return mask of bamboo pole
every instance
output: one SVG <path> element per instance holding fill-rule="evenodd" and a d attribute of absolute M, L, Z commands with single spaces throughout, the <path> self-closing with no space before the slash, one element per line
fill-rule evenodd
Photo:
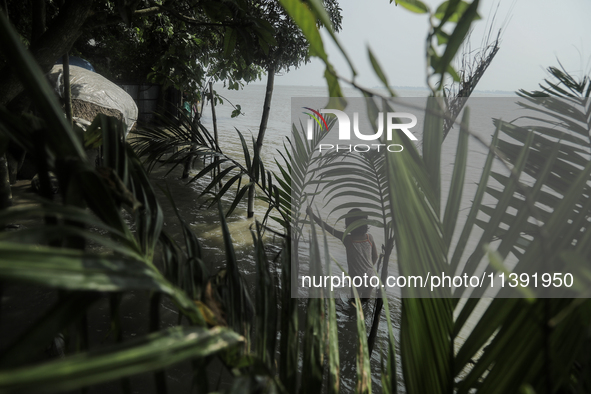
<path fill-rule="evenodd" d="M 72 101 L 71 96 L 70 71 L 69 64 L 69 57 L 68 53 L 65 53 L 62 58 L 63 67 L 64 89 L 65 112 L 69 123 L 72 126 L 73 122 Z"/>
<path fill-rule="evenodd" d="M 218 137 L 217 122 L 214 99 L 213 90 L 213 85 L 212 81 L 209 81 L 209 90 L 212 112 L 212 120 L 214 132 L 214 137 L 216 145 L 216 146 L 219 145 Z M 220 172 L 219 163 L 216 167 L 218 175 Z M 218 158 L 217 155 L 214 159 L 214 162 L 218 163 Z M 222 187 L 222 183 L 220 179 L 219 185 L 220 189 Z M 214 173 L 215 175 L 215 170 Z"/>

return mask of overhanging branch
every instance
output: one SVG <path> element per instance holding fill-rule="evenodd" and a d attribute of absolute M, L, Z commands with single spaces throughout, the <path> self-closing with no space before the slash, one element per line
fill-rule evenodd
<path fill-rule="evenodd" d="M 195 26 L 201 26 L 220 27 L 244 25 L 244 23 L 238 22 L 216 22 L 218 23 L 200 21 L 191 17 L 185 15 L 169 7 L 163 6 L 155 6 L 133 11 L 133 16 L 138 17 L 145 17 L 162 13 L 166 13 L 178 20 Z M 121 18 L 117 15 L 105 13 L 95 15 L 94 21 L 90 21 L 85 25 L 85 29 L 90 30 L 100 27 L 116 24 L 122 22 Z"/>

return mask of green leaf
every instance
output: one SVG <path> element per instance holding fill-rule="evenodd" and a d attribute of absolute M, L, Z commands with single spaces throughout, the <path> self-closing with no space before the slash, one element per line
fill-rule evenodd
<path fill-rule="evenodd" d="M 447 43 L 450 37 L 450 35 L 445 32 L 441 30 L 437 30 L 435 33 L 437 40 L 438 45 L 442 45 Z"/>
<path fill-rule="evenodd" d="M 89 307 L 100 298 L 99 293 L 91 292 L 75 292 L 62 296 L 58 302 L 42 317 L 38 320 L 19 336 L 17 340 L 4 349 L 0 361 L 0 365 L 4 368 L 11 368 L 20 367 L 27 359 L 31 355 L 46 347 L 55 337 L 60 332 L 67 329 L 71 325 L 77 322 L 86 312 Z"/>
<path fill-rule="evenodd" d="M 370 61 L 375 72 L 378 77 L 382 82 L 393 98 L 395 95 L 393 91 L 392 91 L 390 87 L 386 76 L 382 70 L 376 58 L 371 50 L 369 46 L 367 47 L 368 51 L 368 55 L 370 59 Z"/>
<path fill-rule="evenodd" d="M 406 9 L 412 12 L 420 14 L 427 13 L 430 11 L 429 7 L 425 4 L 422 2 L 418 0 L 396 0 L 396 5 L 400 5 Z"/>
<path fill-rule="evenodd" d="M 465 177 L 468 152 L 469 126 L 469 119 L 470 113 L 469 108 L 465 108 L 460 128 L 458 143 L 456 150 L 456 158 L 453 171 L 449 194 L 447 200 L 443 223 L 445 244 L 450 245 L 458 217 Z"/>
<path fill-rule="evenodd" d="M 463 42 L 470 29 L 472 22 L 476 19 L 479 0 L 474 0 L 462 15 L 459 21 L 451 35 L 448 42 L 443 55 L 434 70 L 436 74 L 441 74 L 440 87 L 443 88 L 443 75 L 452 61 Z"/>
<path fill-rule="evenodd" d="M 441 30 L 441 28 L 454 13 L 458 6 L 461 0 L 452 0 L 444 2 L 444 4 L 447 3 L 447 5 L 445 5 L 444 13 L 441 18 L 438 18 L 441 20 L 440 25 L 436 28 L 436 32 Z M 437 9 L 441 8 L 441 6 Z"/>
<path fill-rule="evenodd" d="M 225 31 L 224 38 L 224 44 L 223 51 L 224 57 L 230 57 L 230 56 L 234 49 L 236 45 L 237 38 L 237 34 L 236 30 L 231 28 L 232 27 L 227 27 Z"/>
<path fill-rule="evenodd" d="M 258 24 L 256 27 L 256 32 L 260 39 L 264 40 L 267 46 L 276 46 L 277 42 L 274 35 L 275 33 L 273 26 L 267 21 L 263 19 L 257 20 Z"/>
<path fill-rule="evenodd" d="M 250 319 L 252 315 L 252 303 L 249 296 L 243 279 L 239 269 L 233 242 L 222 208 L 220 199 L 218 202 L 218 208 L 222 230 L 226 260 L 226 278 L 224 286 L 225 295 L 223 296 L 223 300 L 229 324 L 237 332 L 242 332 L 247 333 L 250 325 Z"/>
<path fill-rule="evenodd" d="M 324 7 L 323 3 L 319 0 L 309 0 L 308 2 L 314 15 L 318 18 L 327 29 L 329 34 L 333 40 L 335 44 L 339 49 L 341 53 L 345 58 L 354 77 L 358 74 L 350 58 L 344 49 L 337 37 L 332 26 L 329 15 Z"/>
<path fill-rule="evenodd" d="M 357 342 L 356 346 L 357 350 L 357 376 L 356 393 L 365 394 L 370 394 L 372 391 L 371 387 L 372 385 L 370 361 L 365 324 L 365 320 L 361 303 L 356 287 L 353 287 L 355 298 L 356 321 L 357 335 Z"/>
<path fill-rule="evenodd" d="M 464 268 L 464 272 L 468 275 L 473 275 L 480 261 L 484 254 L 484 244 L 490 243 L 502 219 L 502 214 L 499 214 L 505 212 L 513 194 L 518 186 L 518 179 L 526 164 L 528 156 L 533 139 L 533 133 L 528 133 L 525 146 L 522 148 L 517 161 L 512 170 L 513 175 L 509 178 L 509 182 L 505 186 L 505 191 L 502 198 L 495 207 L 495 211 L 500 213 L 492 217 L 480 239 L 476 248 L 468 260 Z"/>
<path fill-rule="evenodd" d="M 327 332 L 326 336 L 327 340 L 326 342 L 328 362 L 328 393 L 338 394 L 340 386 L 340 364 L 339 351 L 338 328 L 336 315 L 335 296 L 333 291 L 331 289 L 327 302 L 327 317 L 326 328 Z M 326 266 L 326 271 L 329 276 L 332 276 L 331 265 L 331 261 L 326 232 L 323 227 L 323 234 L 324 258 Z"/>
<path fill-rule="evenodd" d="M 242 114 L 241 110 L 241 106 L 238 104 L 236 104 L 236 108 L 232 111 L 231 116 L 231 118 L 233 118 L 237 117 Z"/>
<path fill-rule="evenodd" d="M 312 11 L 315 15 L 321 22 L 330 32 L 334 31 L 332 23 L 329 15 L 324 6 L 322 1 L 318 0 L 309 0 L 308 3 Z"/>
<path fill-rule="evenodd" d="M 498 140 L 499 126 L 497 126 L 487 156 L 474 198 L 471 208 L 463 228 L 458 242 L 455 246 L 453 255 L 450 261 L 450 268 L 452 272 L 455 272 L 460 262 L 461 257 L 464 252 L 478 214 L 481 203 L 485 193 L 487 184 L 489 180 L 494 158 L 495 158 L 494 148 Z"/>
<path fill-rule="evenodd" d="M 414 144 L 403 134 L 395 133 L 392 142 L 403 144 L 406 155 L 386 155 L 389 197 L 396 239 L 398 270 L 400 275 L 417 275 L 425 277 L 429 271 L 432 275 L 440 275 L 447 266 L 446 255 L 446 247 L 442 238 L 441 223 L 433 205 L 437 194 L 432 188 L 432 183 L 424 160 L 418 153 Z M 406 387 L 408 394 L 429 393 L 447 393 L 452 391 L 454 377 L 452 368 L 453 350 L 451 335 L 453 328 L 453 304 L 449 298 L 452 294 L 447 288 L 431 296 L 440 298 L 411 298 L 417 295 L 416 289 L 404 288 L 403 292 L 400 338 L 400 350 L 402 367 Z M 431 169 L 436 171 L 437 165 L 430 165 Z M 426 151 L 436 150 L 435 145 Z"/>
<path fill-rule="evenodd" d="M 328 62 L 328 58 L 324 48 L 323 42 L 317 27 L 315 16 L 305 4 L 299 0 L 279 0 L 280 3 L 284 8 L 288 14 L 300 28 L 308 41 L 310 46 L 310 53 L 321 58 L 326 63 Z"/>
<path fill-rule="evenodd" d="M 325 334 L 324 321 L 325 310 L 324 303 L 324 296 L 322 288 L 312 288 L 310 290 L 307 308 L 305 327 L 303 343 L 303 364 L 301 378 L 301 392 L 310 393 L 321 393 L 324 370 L 324 355 L 325 347 L 324 338 Z M 316 276 L 322 276 L 322 272 L 321 259 L 315 225 L 311 226 L 311 234 L 309 274 L 311 277 Z"/>
<path fill-rule="evenodd" d="M 433 192 L 433 200 L 430 202 L 437 215 L 440 216 L 441 187 L 440 183 L 441 175 L 441 146 L 443 142 L 443 117 L 445 114 L 444 100 L 441 98 L 430 97 L 427 103 L 423 132 L 423 158 L 425 166 L 429 179 L 430 187 Z"/>
<path fill-rule="evenodd" d="M 326 12 L 318 0 L 312 1 L 309 4 L 312 9 L 311 11 L 306 4 L 298 0 L 280 0 L 280 3 L 293 20 L 301 29 L 309 44 L 310 55 L 317 56 L 322 59 L 326 66 L 325 77 L 328 86 L 331 99 L 327 108 L 343 109 L 345 104 L 340 88 L 336 74 L 332 65 L 329 61 L 317 26 L 317 18 L 322 20 L 326 18 Z M 354 78 L 357 73 L 350 59 L 334 33 L 329 27 L 328 31 L 331 37 L 347 61 Z"/>
<path fill-rule="evenodd" d="M 504 258 L 496 251 L 490 247 L 491 246 L 487 244 L 483 246 L 485 250 L 490 263 L 490 266 L 498 272 L 502 272 L 508 277 L 511 272 L 505 267 L 504 262 Z M 522 295 L 520 296 L 529 300 L 527 301 L 533 302 L 535 299 L 535 293 L 529 288 L 523 286 L 520 284 L 514 289 Z"/>
<path fill-rule="evenodd" d="M 56 98 L 55 93 L 49 85 L 48 81 L 28 50 L 24 46 L 7 19 L 4 13 L 0 13 L 0 39 L 2 43 L 0 50 L 6 59 L 11 59 L 11 64 L 22 83 L 29 93 L 38 110 L 46 121 L 48 126 L 52 131 L 49 143 L 53 149 L 64 157 L 74 155 L 80 158 L 86 158 L 86 154 L 79 137 L 66 120 Z"/>
<path fill-rule="evenodd" d="M 446 72 L 453 78 L 454 82 L 460 82 L 460 77 L 459 75 L 452 65 L 448 65 Z"/>
<path fill-rule="evenodd" d="M 327 108 L 335 109 L 344 110 L 347 104 L 346 99 L 345 99 L 340 87 L 339 82 L 333 70 L 327 66 L 324 75 L 328 85 L 330 99 L 326 107 Z"/>
<path fill-rule="evenodd" d="M 456 23 L 460 20 L 461 17 L 468 8 L 470 4 L 465 1 L 454 2 L 446 1 L 439 5 L 435 12 L 434 17 L 440 20 L 442 20 L 448 11 L 449 3 L 458 3 L 456 4 L 452 4 L 453 9 L 449 10 L 450 12 L 450 17 L 445 21 Z M 478 20 L 482 18 L 477 14 L 474 20 Z"/>
<path fill-rule="evenodd" d="M 255 251 L 256 273 L 257 279 L 255 309 L 256 315 L 256 352 L 261 360 L 271 372 L 275 367 L 275 347 L 277 335 L 277 305 L 276 284 L 270 271 L 270 267 L 262 239 L 260 224 L 257 224 L 256 233 L 251 230 Z"/>
<path fill-rule="evenodd" d="M 99 351 L 79 354 L 56 361 L 17 369 L 0 371 L 0 390 L 4 393 L 13 393 L 30 392 L 47 393 L 73 390 L 91 385 L 165 368 L 187 359 L 201 359 L 237 345 L 245 339 L 229 329 L 218 327 L 209 330 L 197 327 L 175 327 Z"/>
<path fill-rule="evenodd" d="M 144 263 L 126 258 L 87 253 L 80 251 L 48 247 L 12 244 L 1 242 L 0 247 L 0 277 L 13 281 L 24 281 L 52 287 L 73 290 L 116 291 L 135 289 L 170 292 L 170 288 L 154 270 Z"/>
<path fill-rule="evenodd" d="M 73 290 L 105 291 L 112 292 L 132 290 L 158 291 L 168 295 L 183 309 L 196 324 L 205 325 L 203 318 L 193 302 L 181 291 L 164 279 L 156 269 L 144 262 L 116 256 L 106 256 L 74 250 L 48 247 L 12 244 L 0 242 L 0 277 L 4 280 L 30 283 L 62 289 Z"/>

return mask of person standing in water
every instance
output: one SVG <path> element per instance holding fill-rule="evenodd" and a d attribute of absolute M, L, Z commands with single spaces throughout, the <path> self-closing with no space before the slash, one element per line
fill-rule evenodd
<path fill-rule="evenodd" d="M 375 274 L 374 265 L 378 259 L 378 254 L 373 237 L 368 232 L 369 227 L 366 223 L 355 228 L 347 235 L 342 231 L 337 230 L 329 225 L 313 213 L 312 209 L 308 205 L 307 212 L 316 223 L 324 228 L 326 232 L 334 236 L 343 242 L 346 250 L 348 273 L 351 278 L 359 277 L 363 278 L 365 274 L 368 278 Z M 348 215 L 345 219 L 346 228 L 358 221 L 363 220 L 367 220 L 368 216 L 364 214 L 360 209 L 354 208 L 349 211 Z M 373 287 L 365 285 L 369 279 L 363 281 L 362 286 L 356 287 L 361 300 L 366 301 L 371 295 Z"/>

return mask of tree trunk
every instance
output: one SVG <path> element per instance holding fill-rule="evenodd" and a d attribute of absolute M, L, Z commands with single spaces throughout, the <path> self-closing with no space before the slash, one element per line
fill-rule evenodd
<path fill-rule="evenodd" d="M 268 68 L 267 73 L 267 81 L 265 98 L 263 108 L 263 112 L 256 144 L 256 149 L 260 155 L 267 126 L 271 105 L 274 83 L 275 69 L 275 65 L 271 64 Z M 254 215 L 254 208 L 255 186 L 253 185 L 249 188 L 248 199 L 248 204 L 247 217 L 251 219 Z"/>
<path fill-rule="evenodd" d="M 211 80 L 209 82 L 209 90 L 211 106 L 212 114 L 212 121 L 214 132 L 214 137 L 216 146 L 218 146 L 219 142 L 217 124 L 217 120 L 215 108 L 215 104 L 213 90 L 213 84 Z M 214 169 L 214 174 L 219 174 L 221 171 L 219 164 L 219 157 L 216 156 L 214 159 L 214 162 L 218 163 L 215 170 Z M 219 183 L 219 188 L 222 189 L 222 181 L 220 178 Z"/>
<path fill-rule="evenodd" d="M 9 180 L 9 174 L 7 161 L 6 156 L 2 151 L 2 155 L 0 157 L 0 210 L 8 208 L 12 205 L 12 199 L 11 188 Z"/>
<path fill-rule="evenodd" d="M 67 52 L 62 57 L 63 68 L 64 88 L 64 95 L 65 111 L 68 122 L 73 125 L 72 99 L 71 91 L 70 76 L 69 56 Z"/>
<path fill-rule="evenodd" d="M 81 31 L 83 25 L 91 13 L 93 0 L 69 0 L 60 10 L 59 14 L 55 19 L 51 21 L 49 28 L 30 46 L 29 50 L 44 73 L 48 72 L 54 64 L 57 59 L 67 52 L 77 39 Z M 16 74 L 10 65 L 6 65 L 0 72 L 0 92 L 4 92 L 0 97 L 0 105 L 6 105 L 22 91 L 23 87 Z"/>
<path fill-rule="evenodd" d="M 258 151 L 260 152 L 263 144 L 263 141 L 267 126 L 271 105 L 273 90 L 274 86 L 275 66 L 274 64 L 271 64 L 267 71 L 267 81 L 265 98 L 263 108 L 263 112 L 259 129 L 259 131 L 256 143 Z"/>
<path fill-rule="evenodd" d="M 45 0 L 33 0 L 32 5 L 32 15 L 31 38 L 31 42 L 33 43 L 37 41 L 41 37 L 45 31 L 46 27 L 46 5 Z"/>

